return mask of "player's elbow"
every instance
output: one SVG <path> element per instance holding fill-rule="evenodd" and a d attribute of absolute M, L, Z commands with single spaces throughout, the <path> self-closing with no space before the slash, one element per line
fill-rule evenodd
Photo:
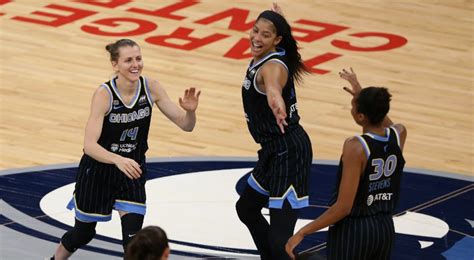
<path fill-rule="evenodd" d="M 183 131 L 188 132 L 192 132 L 194 128 L 194 125 L 190 126 L 185 126 L 181 128 Z"/>
<path fill-rule="evenodd" d="M 337 208 L 338 216 L 339 214 L 341 218 L 343 218 L 347 216 L 351 213 L 352 209 L 352 205 L 351 205 L 348 203 L 343 203 L 339 202 L 336 208 Z"/>
<path fill-rule="evenodd" d="M 90 156 L 93 152 L 94 147 L 93 143 L 92 143 L 88 141 L 84 141 L 84 148 L 83 146 L 84 153 Z"/>
<path fill-rule="evenodd" d="M 342 207 L 341 213 L 343 216 L 344 217 L 345 217 L 351 213 L 352 208 L 350 207 L 344 207 L 343 209 Z"/>

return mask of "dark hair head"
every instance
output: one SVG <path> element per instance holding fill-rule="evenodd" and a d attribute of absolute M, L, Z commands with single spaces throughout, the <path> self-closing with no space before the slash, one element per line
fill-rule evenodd
<path fill-rule="evenodd" d="M 113 43 L 108 44 L 105 48 L 109 53 L 110 55 L 110 60 L 116 62 L 118 61 L 119 55 L 119 48 L 127 46 L 133 47 L 134 46 L 138 46 L 138 44 L 132 40 L 128 39 L 121 39 Z"/>
<path fill-rule="evenodd" d="M 381 123 L 384 119 L 388 112 L 390 108 L 391 95 L 386 88 L 382 87 L 375 87 L 371 86 L 361 90 L 355 101 L 356 107 L 357 112 L 361 113 L 367 116 L 369 121 L 373 125 L 377 125 Z"/>
<path fill-rule="evenodd" d="M 125 257 L 125 260 L 156 260 L 160 259 L 165 251 L 169 247 L 167 235 L 164 230 L 157 226 L 149 226 L 139 230 L 127 246 Z"/>
<path fill-rule="evenodd" d="M 281 36 L 282 38 L 280 42 L 277 46 L 285 50 L 288 62 L 289 76 L 293 78 L 298 82 L 301 82 L 303 73 L 311 73 L 308 69 L 304 64 L 298 51 L 297 41 L 293 37 L 290 25 L 288 23 L 284 17 L 279 14 L 275 12 L 270 10 L 266 10 L 258 16 L 257 21 L 262 18 L 267 20 L 271 22 L 275 28 L 277 36 Z"/>

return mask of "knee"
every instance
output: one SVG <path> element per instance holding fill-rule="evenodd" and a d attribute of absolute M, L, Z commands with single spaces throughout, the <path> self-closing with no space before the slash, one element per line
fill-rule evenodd
<path fill-rule="evenodd" d="M 275 247 L 280 248 L 284 248 L 289 237 L 284 234 L 283 233 L 271 228 L 268 234 L 268 239 L 270 244 L 275 245 Z"/>
<path fill-rule="evenodd" d="M 247 187 L 247 188 L 236 203 L 235 206 L 237 214 L 240 220 L 245 224 L 256 221 L 263 217 L 261 211 L 264 206 L 268 203 L 268 197 L 262 195 L 255 191 L 251 188 Z"/>
<path fill-rule="evenodd" d="M 61 239 L 61 243 L 67 251 L 73 253 L 79 248 L 87 244 L 92 240 L 96 233 L 95 228 L 97 222 L 86 223 L 88 222 L 82 222 L 77 220 L 73 229 L 65 233 Z"/>
<path fill-rule="evenodd" d="M 122 232 L 122 236 L 123 240 L 122 241 L 124 249 L 125 249 L 127 245 L 131 240 L 136 233 L 142 228 L 144 217 L 143 215 L 134 213 L 130 213 L 123 215 L 121 218 Z"/>
<path fill-rule="evenodd" d="M 250 220 L 251 216 L 250 209 L 246 203 L 240 199 L 236 202 L 235 206 L 237 214 L 239 218 L 243 223 L 247 223 Z"/>

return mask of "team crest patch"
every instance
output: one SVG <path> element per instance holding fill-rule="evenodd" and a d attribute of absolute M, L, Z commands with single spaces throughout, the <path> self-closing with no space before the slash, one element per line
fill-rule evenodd
<path fill-rule="evenodd" d="M 250 80 L 246 78 L 243 83 L 242 87 L 246 89 L 246 90 L 250 90 L 249 89 L 251 85 L 251 81 Z"/>
<path fill-rule="evenodd" d="M 145 95 L 141 95 L 138 102 L 140 104 L 138 105 L 142 105 L 145 104 L 147 101 L 147 97 Z"/>

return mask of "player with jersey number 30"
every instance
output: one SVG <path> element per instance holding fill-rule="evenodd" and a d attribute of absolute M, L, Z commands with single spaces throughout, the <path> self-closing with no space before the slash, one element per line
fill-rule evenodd
<path fill-rule="evenodd" d="M 344 144 L 338 171 L 338 186 L 330 208 L 317 218 L 302 228 L 289 239 L 286 245 L 286 252 L 295 260 L 294 248 L 302 241 L 305 236 L 324 228 L 330 226 L 327 241 L 327 259 L 390 259 L 395 234 L 392 216 L 399 198 L 400 184 L 405 162 L 402 153 L 407 135 L 406 128 L 400 124 L 393 124 L 387 115 L 391 97 L 386 88 L 380 87 L 372 87 L 362 88 L 355 74 L 351 67 L 350 71 L 343 69 L 339 76 L 351 84 L 352 88 L 343 88 L 353 96 L 351 102 L 351 114 L 355 122 L 362 127 L 363 134 L 348 138 Z"/>

